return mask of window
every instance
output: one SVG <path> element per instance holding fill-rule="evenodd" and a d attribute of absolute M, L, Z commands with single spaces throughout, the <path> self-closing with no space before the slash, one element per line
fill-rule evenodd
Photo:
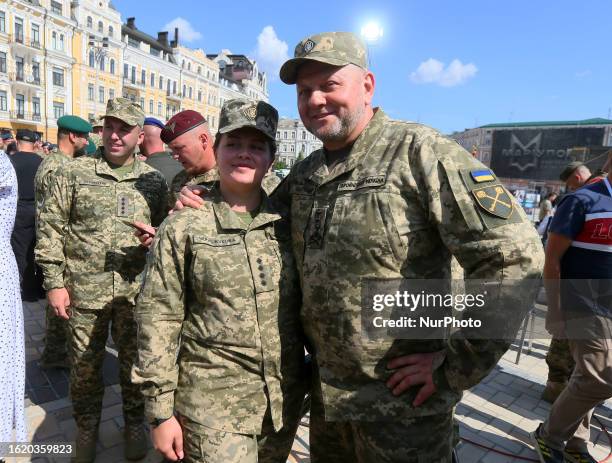
<path fill-rule="evenodd" d="M 159 79 L 159 89 L 163 90 L 163 78 L 160 74 Z"/>
<path fill-rule="evenodd" d="M 23 28 L 23 20 L 20 18 L 15 18 L 14 21 L 14 29 L 15 41 L 23 43 L 24 39 Z"/>
<path fill-rule="evenodd" d="M 186 95 L 186 86 L 184 83 L 183 88 L 182 96 L 185 97 Z"/>
<path fill-rule="evenodd" d="M 98 90 L 99 96 L 99 102 L 101 103 L 105 103 L 105 90 L 103 86 L 99 86 L 99 92 Z"/>
<path fill-rule="evenodd" d="M 88 100 L 90 101 L 94 101 L 94 85 L 92 84 L 88 84 Z"/>
<path fill-rule="evenodd" d="M 7 71 L 7 66 L 6 53 L 4 52 L 0 52 L 0 73 L 6 73 Z"/>
<path fill-rule="evenodd" d="M 173 94 L 175 94 L 176 96 L 177 90 L 177 82 L 175 81 L 173 81 Z"/>
<path fill-rule="evenodd" d="M 160 55 L 160 50 L 153 47 L 150 47 L 150 53 L 151 55 L 159 57 Z"/>
<path fill-rule="evenodd" d="M 52 47 L 55 51 L 57 48 L 57 34 L 56 32 L 52 32 Z"/>
<path fill-rule="evenodd" d="M 95 59 L 94 52 L 90 50 L 88 59 L 89 63 L 89 66 L 93 68 L 94 66 L 95 68 Z"/>
<path fill-rule="evenodd" d="M 152 73 L 150 75 L 150 85 L 152 88 L 155 87 L 155 75 L 156 74 Z"/>
<path fill-rule="evenodd" d="M 128 64 L 126 63 L 124 63 L 124 73 L 123 71 L 124 78 L 127 78 L 128 76 Z"/>
<path fill-rule="evenodd" d="M 200 89 L 198 92 L 198 101 L 201 102 L 202 100 L 202 92 Z"/>
<path fill-rule="evenodd" d="M 109 25 L 108 30 L 108 37 L 112 38 L 114 33 L 114 29 L 113 27 Z"/>
<path fill-rule="evenodd" d="M 287 139 L 287 133 L 285 130 L 283 133 L 283 138 L 286 139 Z"/>
<path fill-rule="evenodd" d="M 200 76 L 202 72 L 202 70 L 201 66 L 198 66 L 198 68 L 197 72 Z"/>
<path fill-rule="evenodd" d="M 34 82 L 35 83 L 39 84 L 40 82 L 40 64 L 37 62 L 32 62 L 32 75 Z"/>
<path fill-rule="evenodd" d="M 31 29 L 31 42 L 33 46 L 38 47 L 40 46 L 40 29 L 38 25 L 34 24 L 32 24 Z"/>
<path fill-rule="evenodd" d="M 187 68 L 190 72 L 191 68 L 191 64 L 192 63 L 188 62 Z"/>
<path fill-rule="evenodd" d="M 293 152 L 295 152 L 295 145 L 291 145 L 290 147 L 290 151 Z"/>
<path fill-rule="evenodd" d="M 137 67 L 133 66 L 131 68 L 131 83 L 134 84 L 136 83 L 136 68 Z"/>
<path fill-rule="evenodd" d="M 105 60 L 104 56 L 101 56 L 100 59 L 99 69 L 104 72 L 105 70 Z"/>
<path fill-rule="evenodd" d="M 53 85 L 60 87 L 64 87 L 64 70 L 60 68 L 53 68 Z"/>
<path fill-rule="evenodd" d="M 5 91 L 0 91 L 0 111 L 7 111 L 7 92 Z"/>
<path fill-rule="evenodd" d="M 149 113 L 152 114 L 153 114 L 154 110 L 154 102 L 151 98 L 151 100 L 149 100 Z"/>
<path fill-rule="evenodd" d="M 140 99 L 140 107 L 144 109 L 145 105 L 145 100 L 142 96 Z"/>
<path fill-rule="evenodd" d="M 58 119 L 64 115 L 64 103 L 62 102 L 58 102 L 54 101 L 53 103 L 54 119 Z"/>
<path fill-rule="evenodd" d="M 20 94 L 16 94 L 15 98 L 16 106 L 15 106 L 18 118 L 22 118 L 23 119 L 25 115 L 25 100 L 24 95 Z"/>
<path fill-rule="evenodd" d="M 87 27 L 89 28 L 93 28 L 93 22 L 92 17 L 88 16 L 87 19 Z"/>
<path fill-rule="evenodd" d="M 59 39 L 59 44 L 58 50 L 64 50 L 64 35 L 62 34 L 60 34 Z"/>
<path fill-rule="evenodd" d="M 146 70 L 144 69 L 142 69 L 141 74 L 141 81 L 142 85 L 146 85 Z"/>
<path fill-rule="evenodd" d="M 193 97 L 193 88 L 191 87 L 189 87 L 189 98 L 192 99 Z"/>
<path fill-rule="evenodd" d="M 115 90 L 111 88 L 110 90 L 109 88 L 109 99 L 114 99 L 115 97 Z"/>
<path fill-rule="evenodd" d="M 24 79 L 24 58 L 22 57 L 16 57 L 15 59 L 16 71 L 16 80 L 23 81 Z"/>
<path fill-rule="evenodd" d="M 135 48 L 140 48 L 140 43 L 138 40 L 131 37 L 128 37 L 128 45 Z"/>
<path fill-rule="evenodd" d="M 98 23 L 98 31 L 99 33 L 103 33 L 104 29 L 103 23 L 104 22 L 100 21 Z"/>
<path fill-rule="evenodd" d="M 302 138 L 302 140 L 305 140 L 306 138 L 306 132 L 301 132 Z"/>
<path fill-rule="evenodd" d="M 162 114 L 162 103 L 160 102 L 158 102 L 158 115 L 161 116 Z"/>
<path fill-rule="evenodd" d="M 115 74 L 115 63 L 114 59 L 111 59 L 110 62 L 110 72 L 111 74 Z"/>
<path fill-rule="evenodd" d="M 54 0 L 52 0 L 51 3 L 51 10 L 55 13 L 61 15 L 62 15 L 63 11 L 62 10 L 62 3 Z"/>
<path fill-rule="evenodd" d="M 38 97 L 33 97 L 32 100 L 32 108 L 33 116 L 37 116 L 40 117 L 40 108 L 41 110 L 40 102 L 40 98 Z"/>
<path fill-rule="evenodd" d="M 6 15 L 4 11 L 0 11 L 0 31 L 1 33 L 5 33 L 6 31 Z"/>
<path fill-rule="evenodd" d="M 168 95 L 170 94 L 171 88 L 171 81 L 168 79 L 166 83 L 166 90 Z"/>

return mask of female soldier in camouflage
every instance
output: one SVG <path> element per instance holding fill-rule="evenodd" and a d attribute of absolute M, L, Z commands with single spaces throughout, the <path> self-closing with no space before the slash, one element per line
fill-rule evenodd
<path fill-rule="evenodd" d="M 141 383 L 145 401 L 145 412 L 151 424 L 154 446 L 170 461 L 182 458 L 185 462 L 286 462 L 298 424 L 306 380 L 303 376 L 304 344 L 298 317 L 300 300 L 299 284 L 291 249 L 288 225 L 270 202 L 261 187 L 261 180 L 274 160 L 277 111 L 266 103 L 232 99 L 222 107 L 215 149 L 220 179 L 200 209 L 186 208 L 168 217 L 159 229 L 148 260 L 145 279 L 136 310 L 138 329 L 138 361 L 133 372 L 133 381 Z"/>

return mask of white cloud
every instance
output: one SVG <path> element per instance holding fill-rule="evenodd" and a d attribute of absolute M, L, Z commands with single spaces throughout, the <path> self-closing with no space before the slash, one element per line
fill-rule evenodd
<path fill-rule="evenodd" d="M 163 30 L 169 31 L 171 36 L 175 28 L 178 27 L 179 31 L 179 44 L 181 41 L 188 42 L 192 42 L 198 40 L 202 38 L 202 34 L 194 29 L 192 25 L 185 19 L 181 17 L 177 17 L 168 23 L 163 27 Z"/>
<path fill-rule="evenodd" d="M 454 59 L 446 68 L 443 62 L 430 58 L 420 64 L 416 71 L 410 73 L 410 79 L 413 83 L 420 84 L 427 84 L 431 83 L 446 87 L 450 87 L 462 84 L 476 75 L 478 69 L 473 63 L 463 64 L 460 60 Z"/>
<path fill-rule="evenodd" d="M 288 46 L 286 42 L 279 39 L 273 27 L 271 26 L 265 26 L 257 38 L 257 46 L 256 50 L 253 54 L 259 65 L 259 68 L 267 73 L 270 79 L 273 80 L 278 76 L 278 72 L 282 64 L 289 58 L 288 53 Z"/>
<path fill-rule="evenodd" d="M 578 78 L 583 78 L 588 77 L 592 74 L 591 70 L 587 70 L 584 70 L 576 72 L 575 75 Z"/>

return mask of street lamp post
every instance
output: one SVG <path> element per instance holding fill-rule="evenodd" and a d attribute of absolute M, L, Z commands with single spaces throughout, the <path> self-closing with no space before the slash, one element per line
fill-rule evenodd
<path fill-rule="evenodd" d="M 90 33 L 88 40 L 88 49 L 89 53 L 93 52 L 94 63 L 95 73 L 95 82 L 93 99 L 94 103 L 94 107 L 98 108 L 97 107 L 98 103 L 96 100 L 96 89 L 99 89 L 99 84 L 98 80 L 99 76 L 99 69 L 101 61 L 106 57 L 108 53 L 109 41 L 108 36 L 100 39 L 91 34 Z M 88 55 L 88 62 L 89 60 L 89 54 Z"/>

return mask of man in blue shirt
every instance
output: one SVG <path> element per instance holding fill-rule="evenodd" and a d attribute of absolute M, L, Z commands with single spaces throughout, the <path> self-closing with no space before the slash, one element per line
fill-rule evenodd
<path fill-rule="evenodd" d="M 588 453 L 589 424 L 593 408 L 612 396 L 612 172 L 603 181 L 587 185 L 568 195 L 561 201 L 551 224 L 547 246 L 544 273 L 548 302 L 546 325 L 549 332 L 555 336 L 568 338 L 572 355 L 577 364 L 566 388 L 553 405 L 548 418 L 532 435 L 541 463 L 561 463 L 565 461 L 584 463 L 597 463 Z"/>

